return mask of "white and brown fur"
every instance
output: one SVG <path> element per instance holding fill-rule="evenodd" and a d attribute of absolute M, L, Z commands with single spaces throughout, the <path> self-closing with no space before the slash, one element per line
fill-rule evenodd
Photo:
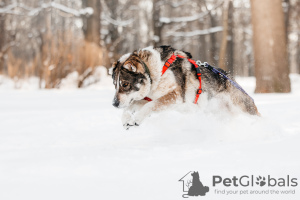
<path fill-rule="evenodd" d="M 169 46 L 161 46 L 156 48 L 148 47 L 132 53 L 123 55 L 118 61 L 113 64 L 112 70 L 112 75 L 116 89 L 116 93 L 113 101 L 113 105 L 118 108 L 124 108 L 122 119 L 123 127 L 127 129 L 132 126 L 137 126 L 141 124 L 145 118 L 153 112 L 162 110 L 176 103 L 193 103 L 199 86 L 199 82 L 197 78 L 195 67 L 187 59 L 177 58 L 165 73 L 161 76 L 163 65 L 173 54 L 177 55 L 181 55 L 187 58 L 192 58 L 191 54 L 183 51 L 177 50 Z M 203 91 L 199 98 L 205 96 L 209 98 L 227 95 L 234 105 L 238 106 L 244 111 L 254 115 L 259 115 L 256 106 L 250 97 L 236 88 L 227 80 L 203 67 L 200 67 L 202 75 L 202 87 Z M 149 102 L 143 99 L 147 96 L 153 100 Z M 220 69 L 226 75 L 230 76 L 228 73 Z M 207 96 L 202 94 L 207 93 Z"/>

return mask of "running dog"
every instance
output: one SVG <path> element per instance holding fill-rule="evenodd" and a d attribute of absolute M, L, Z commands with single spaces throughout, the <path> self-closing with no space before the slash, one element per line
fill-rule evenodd
<path fill-rule="evenodd" d="M 139 126 L 147 116 L 156 111 L 160 111 L 176 103 L 192 103 L 199 92 L 199 81 L 197 75 L 198 72 L 195 66 L 189 61 L 192 57 L 190 53 L 174 49 L 170 46 L 161 46 L 159 47 L 149 47 L 123 55 L 118 61 L 113 63 L 111 72 L 116 91 L 113 101 L 113 106 L 124 109 L 122 117 L 122 122 L 125 129 L 128 129 L 133 126 Z M 227 95 L 231 102 L 242 110 L 253 115 L 259 115 L 257 108 L 252 99 L 246 94 L 237 89 L 231 82 L 219 75 L 204 67 L 200 66 L 201 76 L 202 80 L 201 82 L 203 91 L 200 98 L 206 93 L 206 98 L 219 97 Z M 177 57 L 171 64 L 162 76 L 163 68 L 167 63 L 173 54 Z M 233 80 L 233 79 L 228 73 L 221 69 L 216 69 L 218 70 Z M 229 106 L 229 103 L 224 104 Z"/>

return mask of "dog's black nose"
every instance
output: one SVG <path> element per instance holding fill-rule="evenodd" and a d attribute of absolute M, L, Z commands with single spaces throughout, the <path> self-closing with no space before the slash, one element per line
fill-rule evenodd
<path fill-rule="evenodd" d="M 118 108 L 120 103 L 116 98 L 115 100 L 114 98 L 113 103 L 112 105 L 117 108 Z"/>

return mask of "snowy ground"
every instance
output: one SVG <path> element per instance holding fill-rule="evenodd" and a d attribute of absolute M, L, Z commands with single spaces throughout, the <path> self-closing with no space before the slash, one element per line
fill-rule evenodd
<path fill-rule="evenodd" d="M 175 111 L 168 111 L 154 115 L 138 128 L 127 131 L 123 130 L 120 119 L 121 111 L 110 106 L 114 91 L 108 88 L 97 89 L 98 87 L 82 90 L 0 90 L 0 200 L 51 200 L 84 199 L 88 200 L 129 199 L 157 200 L 164 199 L 182 199 L 182 183 L 177 181 L 189 171 L 198 171 L 203 184 L 210 187 L 210 192 L 204 197 L 194 197 L 196 199 L 300 199 L 300 186 L 294 187 L 228 187 L 212 187 L 212 175 L 218 175 L 230 178 L 234 176 L 251 175 L 271 176 L 277 178 L 289 176 L 300 179 L 300 103 L 300 76 L 292 75 L 293 89 L 292 94 L 253 94 L 255 80 L 251 78 L 241 78 L 237 80 L 254 98 L 262 117 L 255 117 L 242 114 L 232 116 L 227 113 L 209 108 L 186 113 Z M 275 189 L 295 190 L 295 194 L 259 194 L 231 195 L 215 194 L 215 189 L 238 190 L 259 190 Z"/>

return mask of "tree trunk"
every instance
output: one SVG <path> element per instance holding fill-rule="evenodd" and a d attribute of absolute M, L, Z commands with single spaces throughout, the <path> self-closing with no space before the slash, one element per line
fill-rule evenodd
<path fill-rule="evenodd" d="M 105 40 L 111 41 L 107 44 L 107 48 L 110 53 L 110 60 L 111 64 L 118 58 L 121 56 L 122 46 L 122 35 L 119 34 L 118 28 L 119 26 L 109 23 L 108 27 L 109 35 L 108 33 L 107 37 Z M 123 16 L 118 13 L 118 7 L 120 7 L 119 2 L 118 0 L 108 0 L 110 1 L 106 1 L 106 3 L 113 19 L 118 19 L 116 18 Z"/>
<path fill-rule="evenodd" d="M 290 0 L 284 0 L 286 8 L 285 6 L 285 10 L 284 15 L 285 27 L 286 37 L 287 43 L 288 45 L 288 37 L 289 27 L 290 11 Z"/>
<path fill-rule="evenodd" d="M 3 50 L 5 43 L 5 14 L 0 14 L 0 74 L 4 72 L 4 48 Z M 4 2 L 1 3 L 3 4 L 0 4 L 0 8 L 5 6 L 6 4 L 5 0 Z"/>
<path fill-rule="evenodd" d="M 40 79 L 40 87 L 41 85 L 41 81 L 42 79 L 45 80 L 45 88 L 47 89 L 52 88 L 51 73 L 50 67 L 52 63 L 53 60 L 51 52 L 52 48 L 52 37 L 53 39 L 52 32 L 52 8 L 48 11 L 46 11 L 45 18 L 45 26 L 46 30 L 44 34 L 43 33 L 42 50 L 42 59 L 43 67 L 42 69 L 43 77 L 44 78 Z"/>
<path fill-rule="evenodd" d="M 296 70 L 296 73 L 300 74 L 300 31 L 299 31 L 298 32 L 297 37 L 298 35 L 298 40 L 295 46 L 296 46 L 296 62 L 295 60 L 296 68 L 295 66 Z M 295 23 L 296 21 L 297 25 L 296 27 L 297 29 L 297 30 L 300 30 L 300 14 L 299 16 L 300 10 L 300 1 L 299 1 L 294 4 L 296 5 L 293 5 L 293 9 L 296 14 L 297 12 L 297 15 L 290 19 Z"/>
<path fill-rule="evenodd" d="M 227 0 L 225 0 L 224 4 L 223 13 L 223 26 L 222 39 L 220 48 L 219 59 L 219 68 L 221 68 L 227 71 L 228 71 L 228 67 L 227 63 L 226 54 L 228 39 L 228 9 L 229 1 Z"/>
<path fill-rule="evenodd" d="M 217 50 L 216 43 L 217 45 L 216 33 L 211 33 L 209 34 L 210 38 L 210 44 L 209 63 L 210 63 L 215 66 L 217 63 L 216 54 L 217 56 Z M 205 1 L 203 1 L 203 2 L 205 6 L 207 11 L 209 11 L 210 26 L 211 27 L 215 27 L 217 24 L 213 14 L 210 12 Z"/>
<path fill-rule="evenodd" d="M 298 32 L 298 36 L 297 49 L 297 53 L 296 55 L 297 59 L 296 63 L 299 75 L 300 73 L 300 38 L 299 40 L 300 36 L 300 32 Z M 297 19 L 296 17 L 297 23 L 298 30 L 300 30 L 300 15 L 298 14 Z M 296 11 L 298 12 L 296 13 L 300 13 L 300 3 L 299 0 L 296 4 L 296 9 L 297 7 Z"/>
<path fill-rule="evenodd" d="M 153 20 L 152 18 L 153 24 L 153 42 L 154 46 L 158 46 L 162 45 L 162 31 L 163 25 L 160 21 L 160 5 L 159 7 L 158 2 L 161 0 L 153 0 Z"/>
<path fill-rule="evenodd" d="M 227 68 L 228 72 L 230 72 L 233 76 L 234 72 L 234 43 L 233 45 L 234 39 L 233 31 L 234 25 L 233 15 L 234 11 L 233 3 L 234 2 L 230 1 L 228 6 L 228 29 L 227 46 L 226 54 Z"/>
<path fill-rule="evenodd" d="M 296 59 L 297 73 L 299 73 L 300 75 L 300 39 L 297 44 L 297 49 L 296 58 L 297 60 Z M 298 32 L 298 38 L 300 38 L 300 34 Z"/>
<path fill-rule="evenodd" d="M 5 15 L 0 14 L 0 52 L 2 52 L 5 42 Z"/>
<path fill-rule="evenodd" d="M 101 20 L 101 9 L 100 0 L 82 0 L 83 7 L 89 7 L 93 8 L 93 14 L 89 16 L 83 16 L 83 30 L 84 36 L 86 41 L 94 43 L 100 46 L 100 42 L 101 38 L 100 32 L 101 26 L 100 28 Z"/>
<path fill-rule="evenodd" d="M 288 62 L 288 66 L 292 65 L 291 64 L 290 59 L 289 42 L 289 29 L 290 13 L 291 15 L 290 9 L 291 11 L 290 6 L 290 0 L 284 0 L 285 6 L 284 10 L 284 14 L 285 30 L 286 38 L 287 46 L 287 50 Z"/>
<path fill-rule="evenodd" d="M 284 16 L 281 3 L 281 0 L 266 0 L 262 1 L 258 0 L 251 0 L 252 23 L 253 27 L 254 52 L 255 64 L 256 86 L 255 93 L 262 93 L 281 92 L 285 93 L 291 91 L 287 53 L 286 36 L 285 31 Z"/>

